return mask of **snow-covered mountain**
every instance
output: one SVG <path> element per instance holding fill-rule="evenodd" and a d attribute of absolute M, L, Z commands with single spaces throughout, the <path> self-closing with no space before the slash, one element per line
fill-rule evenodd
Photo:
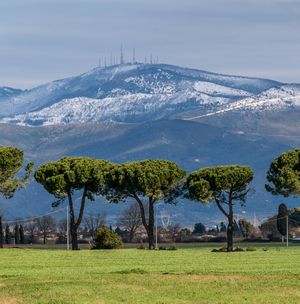
<path fill-rule="evenodd" d="M 225 75 L 161 64 L 126 64 L 103 68 L 97 68 L 78 76 L 56 81 L 28 90 L 24 91 L 19 94 L 9 96 L 1 101 L 0 115 L 3 122 L 25 125 L 47 125 L 109 120 L 113 120 L 121 122 L 138 122 L 170 118 L 187 117 L 192 113 L 205 114 L 232 107 L 243 101 L 255 99 L 272 89 L 279 91 L 282 84 L 271 80 Z"/>
<path fill-rule="evenodd" d="M 185 170 L 189 172 L 207 166 L 236 163 L 251 166 L 255 172 L 254 186 L 256 192 L 247 203 L 252 211 L 265 216 L 277 211 L 277 203 L 270 205 L 274 198 L 264 190 L 265 174 L 272 159 L 284 151 L 300 146 L 300 85 L 284 84 L 270 80 L 224 75 L 166 65 L 126 64 L 104 68 L 97 68 L 78 76 L 56 81 L 25 91 L 6 88 L 0 88 L 0 134 L 0 144 L 17 146 L 24 150 L 27 160 L 34 161 L 36 165 L 68 155 L 73 156 L 79 155 L 106 159 L 117 162 L 123 162 L 144 159 L 168 159 L 176 162 Z M 19 193 L 5 205 L 5 211 L 10 217 L 18 216 L 42 214 L 48 212 L 53 198 L 33 181 L 26 190 Z M 199 204 L 190 203 L 176 209 L 178 222 L 190 224 L 208 217 L 214 210 L 206 207 L 199 213 Z M 91 208 L 102 207 L 106 213 L 116 215 L 123 211 L 121 206 L 97 204 Z"/>

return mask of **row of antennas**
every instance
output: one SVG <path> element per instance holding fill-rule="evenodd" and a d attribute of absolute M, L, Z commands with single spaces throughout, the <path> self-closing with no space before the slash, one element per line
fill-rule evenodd
<path fill-rule="evenodd" d="M 110 56 L 111 57 L 107 57 L 101 58 L 100 56 L 98 66 L 101 67 L 106 67 L 121 64 L 131 63 L 132 64 L 138 63 L 138 61 L 136 59 L 136 55 L 135 48 L 133 48 L 132 55 L 132 60 L 128 62 L 125 62 L 123 48 L 122 44 L 120 50 L 120 56 L 115 56 L 111 51 Z M 149 57 L 149 59 L 146 55 L 144 58 L 144 63 L 147 64 L 157 64 L 159 63 L 159 59 L 158 56 L 153 56 L 151 53 Z"/>

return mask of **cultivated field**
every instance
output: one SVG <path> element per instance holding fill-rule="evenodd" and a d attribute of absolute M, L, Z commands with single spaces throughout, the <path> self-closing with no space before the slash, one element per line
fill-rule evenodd
<path fill-rule="evenodd" d="M 45 303 L 53 304 L 78 303 L 94 304 L 109 303 L 258 303 L 300 303 L 300 247 L 295 246 L 287 249 L 283 247 L 255 245 L 258 251 L 252 252 L 220 253 L 211 253 L 211 247 L 183 248 L 176 251 L 154 251 L 130 249 L 99 251 L 83 250 L 76 252 L 62 250 L 22 249 L 6 249 L 0 250 L 0 304 L 26 303 L 30 304 Z"/>

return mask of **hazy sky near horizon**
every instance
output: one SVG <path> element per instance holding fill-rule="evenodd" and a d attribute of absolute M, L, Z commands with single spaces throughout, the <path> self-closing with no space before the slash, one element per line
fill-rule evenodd
<path fill-rule="evenodd" d="M 143 62 L 145 57 L 159 56 L 160 62 L 224 73 L 269 78 L 285 82 L 300 82 L 300 0 L 171 0 L 6 0 L 0 0 L 0 86 L 27 88 L 56 79 L 79 74 L 97 66 L 99 58 L 106 57 L 109 64 L 111 51 L 118 59 L 121 42 L 124 48 L 125 60 L 129 61 L 132 57 L 132 50 L 135 46 L 137 60 Z"/>

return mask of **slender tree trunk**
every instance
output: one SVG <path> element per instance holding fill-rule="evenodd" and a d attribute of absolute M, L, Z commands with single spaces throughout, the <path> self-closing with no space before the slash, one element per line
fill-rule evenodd
<path fill-rule="evenodd" d="M 148 200 L 149 207 L 148 205 L 149 212 L 148 219 L 148 223 L 147 223 L 144 206 L 142 201 L 141 200 L 138 196 L 138 195 L 134 193 L 133 196 L 133 197 L 137 202 L 140 208 L 141 217 L 143 225 L 147 233 L 148 239 L 148 247 L 151 251 L 151 249 L 155 249 L 154 240 L 154 207 L 155 199 L 154 201 L 152 197 L 149 197 L 149 202 Z"/>
<path fill-rule="evenodd" d="M 148 231 L 148 239 L 149 249 L 155 249 L 154 240 L 154 207 L 153 203 L 151 199 L 149 199 L 149 214 Z"/>
<path fill-rule="evenodd" d="M 229 194 L 228 205 L 229 212 L 228 215 L 228 219 L 227 236 L 227 250 L 228 252 L 232 252 L 233 250 L 233 227 L 234 229 L 233 220 L 233 214 L 232 197 L 232 192 L 231 190 Z"/>
<path fill-rule="evenodd" d="M 3 234 L 2 219 L 2 217 L 0 214 L 0 248 L 3 248 L 3 243 L 4 239 Z"/>
<path fill-rule="evenodd" d="M 129 235 L 129 241 L 128 239 L 129 243 L 132 243 L 134 236 L 134 231 L 132 230 L 130 230 Z"/>
<path fill-rule="evenodd" d="M 232 252 L 233 250 L 233 219 L 230 215 L 228 218 L 227 236 L 227 250 L 228 252 Z"/>
<path fill-rule="evenodd" d="M 46 242 L 46 234 L 44 232 L 43 239 L 43 243 L 45 246 Z"/>
<path fill-rule="evenodd" d="M 79 213 L 78 218 L 79 219 L 75 220 L 75 215 L 73 206 L 73 202 L 71 192 L 68 193 L 68 197 L 70 214 L 70 226 L 72 250 L 79 250 L 78 243 L 78 234 L 77 232 L 82 220 L 85 207 L 87 192 L 86 188 L 85 190 L 84 188 L 82 196 L 80 209 Z"/>
<path fill-rule="evenodd" d="M 70 230 L 71 230 L 71 238 L 72 250 L 79 250 L 78 243 L 78 238 L 77 231 L 76 227 L 72 226 Z"/>
<path fill-rule="evenodd" d="M 68 192 L 69 211 L 70 215 L 70 221 L 69 225 L 70 231 L 71 240 L 72 250 L 78 250 L 77 233 L 77 231 L 75 225 L 75 216 L 73 207 L 73 203 L 72 196 L 70 192 Z"/>

